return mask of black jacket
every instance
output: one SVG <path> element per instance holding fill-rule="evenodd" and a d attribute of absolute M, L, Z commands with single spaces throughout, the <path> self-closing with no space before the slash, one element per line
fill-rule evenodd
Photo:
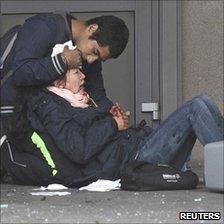
<path fill-rule="evenodd" d="M 36 15 L 27 19 L 20 29 L 12 51 L 12 53 L 4 66 L 13 68 L 15 72 L 13 76 L 7 80 L 1 89 L 1 105 L 7 106 L 15 104 L 17 92 L 17 87 L 32 86 L 45 86 L 60 77 L 66 70 L 66 66 L 63 61 L 60 54 L 52 58 L 51 55 L 53 47 L 59 43 L 64 43 L 71 40 L 71 31 L 66 27 L 66 23 L 62 24 L 63 18 L 57 14 L 51 13 L 46 13 L 37 15 Z M 108 111 L 112 105 L 112 102 L 106 97 L 101 70 L 101 61 L 97 61 L 90 65 L 84 63 L 83 67 L 86 77 L 86 90 L 90 93 L 92 98 L 96 101 L 102 111 Z"/>
<path fill-rule="evenodd" d="M 52 93 L 45 89 L 41 91 L 28 102 L 28 112 L 27 116 L 31 126 L 37 133 L 43 133 L 47 134 L 52 138 L 60 152 L 72 162 L 75 166 L 74 175 L 78 169 L 81 175 L 73 176 L 73 181 L 77 183 L 77 178 L 79 183 L 83 182 L 87 179 L 92 180 L 95 178 L 116 179 L 120 177 L 120 172 L 125 163 L 131 159 L 134 159 L 137 151 L 139 142 L 147 136 L 151 130 L 149 127 L 135 128 L 130 128 L 125 131 L 118 131 L 116 122 L 109 113 L 103 113 L 92 107 L 85 108 L 85 109 L 72 107 L 69 103 L 62 98 Z M 50 143 L 46 142 L 47 146 Z"/>

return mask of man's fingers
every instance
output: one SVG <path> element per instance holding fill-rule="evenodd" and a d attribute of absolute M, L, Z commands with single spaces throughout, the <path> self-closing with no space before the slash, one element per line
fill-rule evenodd
<path fill-rule="evenodd" d="M 73 50 L 76 51 L 82 58 L 82 54 L 81 49 L 80 51 L 77 47 L 76 49 Z"/>
<path fill-rule="evenodd" d="M 81 68 L 82 64 L 82 54 L 80 50 L 76 49 L 72 50 L 66 45 L 63 50 L 62 55 L 63 53 L 63 58 L 65 58 L 66 63 L 69 69 L 74 68 L 72 69 Z"/>
<path fill-rule="evenodd" d="M 82 55 L 81 51 L 77 50 L 79 49 L 74 49 L 73 51 L 72 49 L 73 59 L 76 63 L 76 65 L 80 66 L 81 64 L 82 66 Z"/>

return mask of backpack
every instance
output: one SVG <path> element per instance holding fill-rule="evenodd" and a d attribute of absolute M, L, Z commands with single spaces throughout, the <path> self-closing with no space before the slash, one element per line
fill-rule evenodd
<path fill-rule="evenodd" d="M 11 51 L 13 47 L 15 41 L 17 37 L 17 35 L 22 25 L 15 25 L 4 34 L 0 39 L 0 47 L 1 45 L 0 51 L 1 60 L 0 58 L 1 81 L 1 87 L 5 82 L 13 73 L 14 72 L 13 69 L 11 69 L 7 68 L 3 70 L 4 66 L 4 63 L 6 63 L 7 59 L 10 58 Z M 66 15 L 67 13 L 63 11 L 57 11 L 51 14 L 54 16 L 57 16 L 59 19 L 59 24 L 57 28 L 57 31 L 56 42 L 58 42 L 64 34 L 64 27 L 65 25 L 66 32 L 69 33 L 70 33 L 70 31 L 69 26 L 67 22 Z M 70 37 L 72 36 L 70 35 L 69 35 Z"/>
<path fill-rule="evenodd" d="M 196 188 L 199 181 L 198 176 L 194 173 L 192 171 L 188 170 L 184 172 L 178 170 L 168 165 L 162 164 L 152 164 L 147 162 L 141 161 L 132 161 L 125 166 L 121 173 L 121 189 L 125 190 L 140 191 L 163 190 L 174 190 L 191 189 Z"/>

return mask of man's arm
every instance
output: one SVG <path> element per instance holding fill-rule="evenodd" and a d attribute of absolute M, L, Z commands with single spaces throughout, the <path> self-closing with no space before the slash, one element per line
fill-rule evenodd
<path fill-rule="evenodd" d="M 101 71 L 102 71 L 102 67 L 101 62 L 97 60 L 92 64 L 89 65 L 85 64 L 84 65 L 84 72 L 86 75 L 86 89 L 87 91 L 90 95 L 96 102 L 96 103 L 99 107 L 99 111 L 104 112 L 109 112 L 112 106 L 113 106 L 113 102 L 108 98 L 107 99 L 106 92 L 104 86 L 103 79 Z"/>
<path fill-rule="evenodd" d="M 47 18 L 43 16 L 36 16 L 28 19 L 21 28 L 17 39 L 15 43 L 14 54 L 13 67 L 15 71 L 14 74 L 14 80 L 15 84 L 21 86 L 40 85 L 49 83 L 53 81 L 59 77 L 62 73 L 66 72 L 66 66 L 62 59 L 60 54 L 52 58 L 51 54 L 53 47 L 56 43 L 55 42 L 55 38 L 57 34 L 57 26 L 52 19 Z"/>

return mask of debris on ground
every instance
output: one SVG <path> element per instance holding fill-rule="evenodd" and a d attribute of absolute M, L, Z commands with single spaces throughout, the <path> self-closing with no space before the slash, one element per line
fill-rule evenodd
<path fill-rule="evenodd" d="M 1 210 L 3 208 L 8 208 L 8 204 L 1 204 L 1 208 L 0 206 Z"/>
<path fill-rule="evenodd" d="M 48 192 L 30 192 L 31 195 L 36 196 L 62 196 L 71 195 L 71 192 L 62 192 L 52 191 L 54 192 L 50 191 Z"/>
<path fill-rule="evenodd" d="M 53 190 L 51 191 L 56 190 L 62 190 L 69 189 L 63 185 L 59 184 L 51 184 L 46 187 L 41 186 L 40 188 L 36 188 L 32 190 L 43 190 L 41 191 L 49 190 Z"/>

